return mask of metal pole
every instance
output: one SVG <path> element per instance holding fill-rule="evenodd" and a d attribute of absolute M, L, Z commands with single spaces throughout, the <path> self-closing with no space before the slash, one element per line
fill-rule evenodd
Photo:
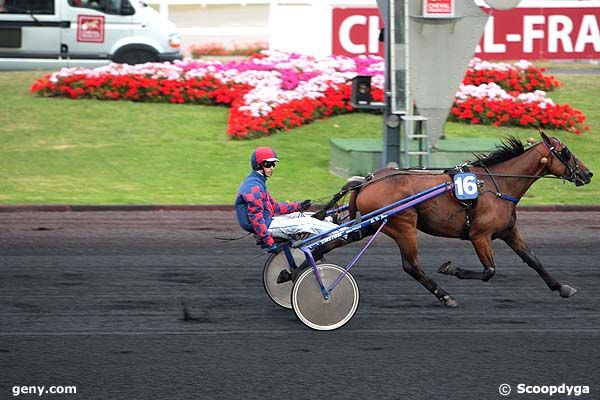
<path fill-rule="evenodd" d="M 393 162 L 398 166 L 400 165 L 400 124 L 398 116 L 391 113 L 392 107 L 392 89 L 391 85 L 393 72 L 391 66 L 391 58 L 394 50 L 392 47 L 392 36 L 394 29 L 392 26 L 392 19 L 391 15 L 393 11 L 390 4 L 392 0 L 378 1 L 382 16 L 384 20 L 384 47 L 385 69 L 385 78 L 384 95 L 385 99 L 383 137 L 383 156 L 382 163 L 384 167 Z"/>

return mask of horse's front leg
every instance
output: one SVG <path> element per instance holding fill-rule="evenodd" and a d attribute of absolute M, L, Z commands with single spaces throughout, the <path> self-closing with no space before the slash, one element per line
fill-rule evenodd
<path fill-rule="evenodd" d="M 486 282 L 494 276 L 495 272 L 495 267 L 491 237 L 487 235 L 481 235 L 479 236 L 471 237 L 470 240 L 472 243 L 480 261 L 484 267 L 484 271 L 474 271 L 461 268 L 450 264 L 450 262 L 443 264 L 438 270 L 439 273 L 456 276 L 461 279 L 478 279 Z"/>
<path fill-rule="evenodd" d="M 537 272 L 551 290 L 554 291 L 558 290 L 561 297 L 566 298 L 573 296 L 578 290 L 568 285 L 562 285 L 545 270 L 541 263 L 531 249 L 527 245 L 516 227 L 512 228 L 499 237 L 506 242 L 526 264 Z"/>
<path fill-rule="evenodd" d="M 406 230 L 398 230 L 390 234 L 387 232 L 396 242 L 400 248 L 402 259 L 402 265 L 404 270 L 433 294 L 441 303 L 447 307 L 453 308 L 458 306 L 457 301 L 451 296 L 432 279 L 420 269 L 418 259 L 418 250 L 415 227 L 411 231 L 410 226 L 407 230 L 411 232 L 407 235 Z"/>

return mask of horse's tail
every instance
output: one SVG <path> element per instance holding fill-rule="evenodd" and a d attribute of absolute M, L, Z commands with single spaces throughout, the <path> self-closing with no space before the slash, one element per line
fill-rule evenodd
<path fill-rule="evenodd" d="M 321 219 L 325 217 L 327 210 L 331 209 L 335 205 L 350 192 L 353 192 L 351 196 L 349 206 L 349 210 L 355 209 L 354 214 L 350 214 L 354 216 L 356 212 L 356 208 L 352 201 L 354 197 L 355 199 L 354 191 L 361 187 L 364 182 L 364 177 L 353 176 L 355 177 L 350 178 L 347 183 L 343 186 L 339 192 L 335 194 L 329 202 L 325 204 L 324 208 L 313 215 L 316 218 Z"/>

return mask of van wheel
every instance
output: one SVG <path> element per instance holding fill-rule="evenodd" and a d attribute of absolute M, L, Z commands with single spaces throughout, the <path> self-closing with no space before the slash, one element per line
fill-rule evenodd
<path fill-rule="evenodd" d="M 116 57 L 114 61 L 118 63 L 122 63 L 131 65 L 140 64 L 148 62 L 154 62 L 158 61 L 156 54 L 148 50 L 134 49 L 135 50 L 130 50 L 121 55 Z"/>

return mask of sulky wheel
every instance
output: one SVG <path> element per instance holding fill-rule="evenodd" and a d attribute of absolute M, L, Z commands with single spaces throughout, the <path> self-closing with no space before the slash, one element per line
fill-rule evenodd
<path fill-rule="evenodd" d="M 308 268 L 300 274 L 293 287 L 291 298 L 293 309 L 297 317 L 307 326 L 316 330 L 334 330 L 346 324 L 353 316 L 357 309 L 359 302 L 359 289 L 355 280 L 348 272 L 329 295 L 329 299 L 325 300 L 312 268 Z M 326 289 L 330 287 L 344 270 L 341 266 L 326 263 L 317 265 L 321 278 Z"/>
<path fill-rule="evenodd" d="M 287 309 L 292 309 L 290 297 L 293 285 L 292 281 L 279 284 L 277 283 L 277 279 L 281 271 L 284 269 L 291 273 L 291 269 L 284 251 L 282 251 L 270 255 L 265 264 L 263 271 L 263 285 L 268 296 L 278 305 Z M 297 266 L 300 266 L 306 259 L 304 253 L 298 249 L 290 249 L 291 251 Z"/>

